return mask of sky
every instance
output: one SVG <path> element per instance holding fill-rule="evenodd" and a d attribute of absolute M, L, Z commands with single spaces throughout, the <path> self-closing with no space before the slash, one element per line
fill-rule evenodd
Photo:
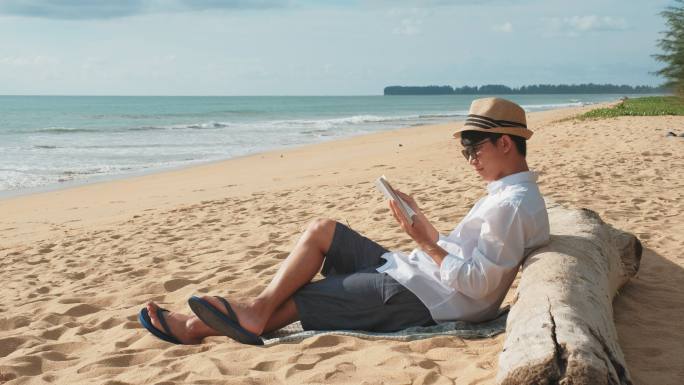
<path fill-rule="evenodd" d="M 610 83 L 636 85 L 660 85 L 664 80 L 651 73 L 663 67 L 650 56 L 660 52 L 656 44 L 666 27 L 660 12 L 673 0 L 421 0 L 354 0 L 0 0 L 0 95 L 378 95 L 388 85 L 465 85 L 502 84 L 513 87 L 534 84 Z"/>

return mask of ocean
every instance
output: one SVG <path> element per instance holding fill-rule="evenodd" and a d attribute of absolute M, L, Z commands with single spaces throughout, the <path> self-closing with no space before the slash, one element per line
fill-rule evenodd
<path fill-rule="evenodd" d="M 0 96 L 0 195 L 9 196 L 93 181 L 98 181 L 236 157 L 265 151 L 397 128 L 440 123 L 465 119 L 471 100 L 479 96 L 467 95 L 446 95 L 442 96 L 321 96 L 299 97 L 289 96 L 233 97 L 29 96 Z M 555 108 L 584 105 L 619 99 L 621 95 L 508 95 L 504 97 L 519 103 L 529 112 Z"/>

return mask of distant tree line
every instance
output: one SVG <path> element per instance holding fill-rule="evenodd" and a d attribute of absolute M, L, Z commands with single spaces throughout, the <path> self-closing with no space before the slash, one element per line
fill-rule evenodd
<path fill-rule="evenodd" d="M 671 93 L 670 89 L 665 87 L 638 86 L 587 83 L 589 84 L 569 85 L 562 84 L 558 85 L 544 84 L 524 86 L 517 88 L 513 88 L 503 85 L 492 84 L 479 86 L 465 86 L 461 87 L 441 86 L 432 85 L 430 86 L 389 86 L 384 88 L 384 95 L 472 95 L 476 94 L 480 95 L 487 94 L 640 94 Z"/>

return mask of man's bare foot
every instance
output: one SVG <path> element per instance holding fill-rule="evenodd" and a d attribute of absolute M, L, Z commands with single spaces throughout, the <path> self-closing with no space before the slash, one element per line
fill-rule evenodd
<path fill-rule="evenodd" d="M 200 344 L 204 337 L 220 335 L 196 317 L 174 312 L 164 312 L 163 316 L 173 336 L 184 344 Z M 153 302 L 149 302 L 146 306 L 149 315 L 153 325 L 160 331 L 166 332 L 157 315 L 157 310 L 159 306 Z"/>
<path fill-rule="evenodd" d="M 260 314 L 257 309 L 259 307 L 255 304 L 250 305 L 236 301 L 228 300 L 232 309 L 237 316 L 239 324 L 245 329 L 257 335 L 261 335 L 263 333 L 268 317 Z M 208 302 L 225 315 L 230 315 L 222 302 L 213 296 L 204 296 L 201 298 Z"/>

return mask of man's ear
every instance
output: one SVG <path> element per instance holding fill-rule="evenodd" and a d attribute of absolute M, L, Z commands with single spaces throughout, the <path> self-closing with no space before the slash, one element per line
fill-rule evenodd
<path fill-rule="evenodd" d="M 505 135 L 505 134 L 501 136 L 504 153 L 505 154 L 509 153 L 514 145 L 512 140 L 509 135 Z"/>

